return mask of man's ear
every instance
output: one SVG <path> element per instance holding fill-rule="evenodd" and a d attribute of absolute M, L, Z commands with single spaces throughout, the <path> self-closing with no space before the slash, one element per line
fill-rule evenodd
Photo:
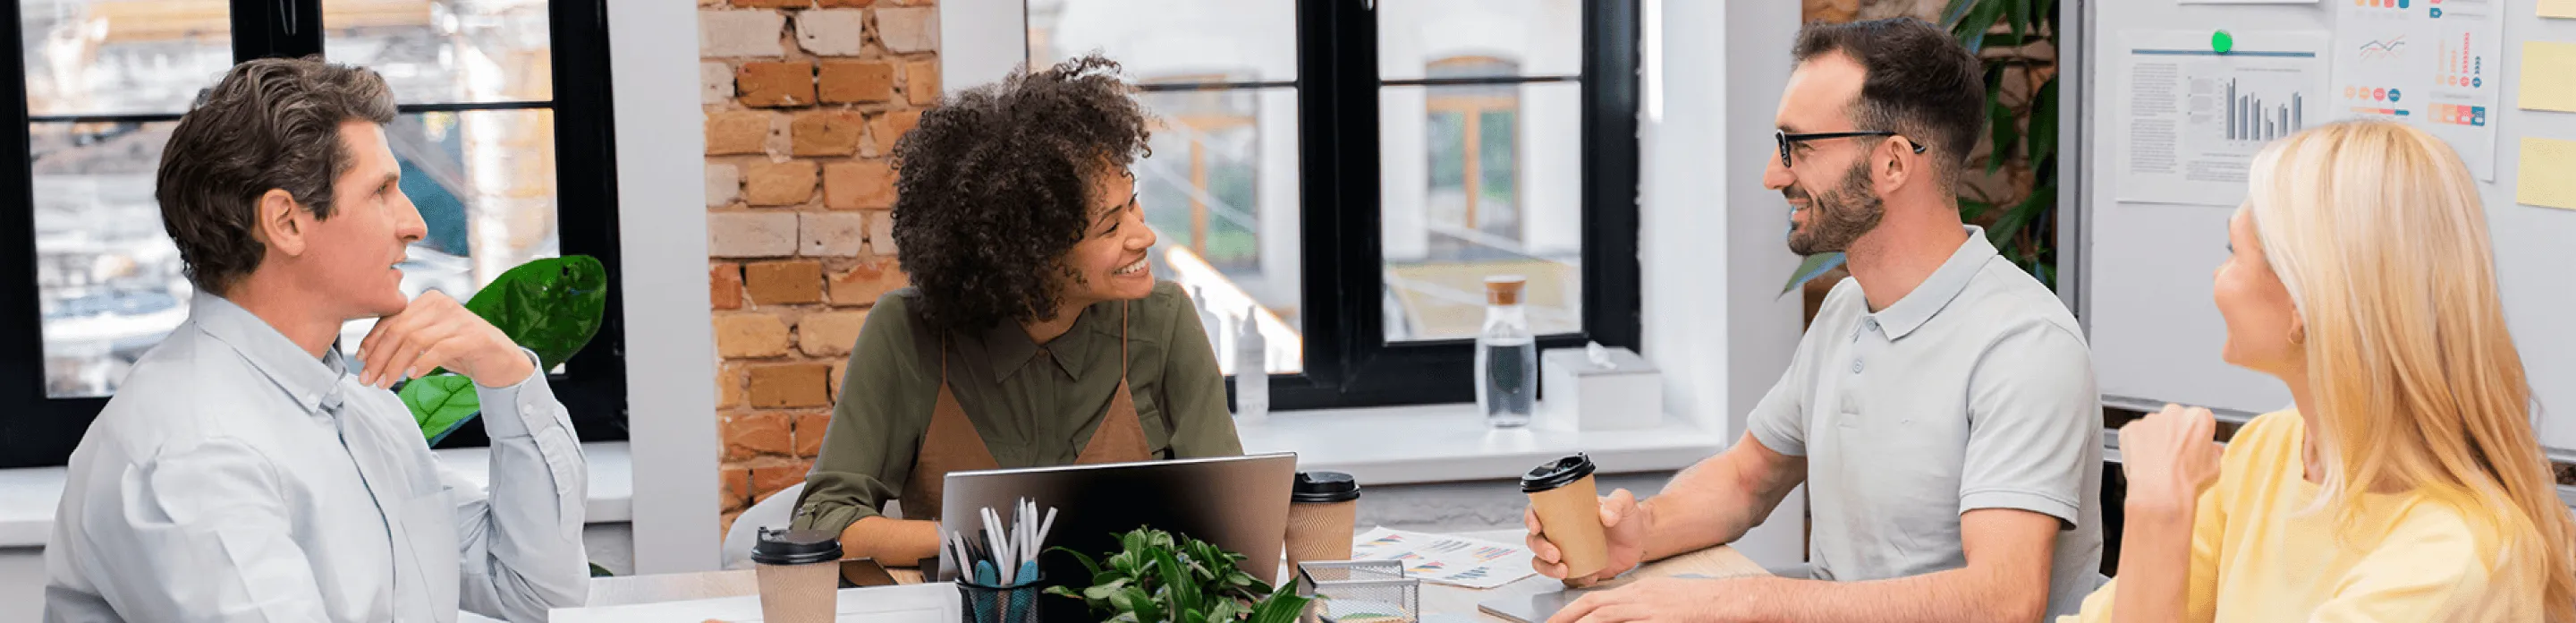
<path fill-rule="evenodd" d="M 1910 139 L 1902 136 L 1894 136 L 1881 141 L 1876 149 L 1872 150 L 1871 157 L 1876 161 L 1878 177 L 1883 195 L 1892 194 L 1925 173 L 1922 160 L 1913 153 Z"/>
<path fill-rule="evenodd" d="M 300 256 L 307 244 L 303 238 L 311 223 L 310 214 L 284 189 L 271 189 L 261 195 L 255 206 L 255 220 L 253 233 L 272 250 L 290 256 Z"/>

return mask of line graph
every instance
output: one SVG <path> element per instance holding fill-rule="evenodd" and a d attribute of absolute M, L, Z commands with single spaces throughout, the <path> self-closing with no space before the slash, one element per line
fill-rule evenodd
<path fill-rule="evenodd" d="M 2382 60 L 2400 58 L 2402 49 L 2406 43 L 2403 35 L 2385 40 L 2374 40 L 2361 45 L 2358 51 L 2358 57 L 2362 60 Z"/>

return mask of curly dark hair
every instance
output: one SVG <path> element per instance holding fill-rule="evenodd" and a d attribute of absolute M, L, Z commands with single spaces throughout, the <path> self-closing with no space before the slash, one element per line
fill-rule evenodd
<path fill-rule="evenodd" d="M 897 190 L 892 227 L 900 263 L 920 292 L 918 314 L 932 329 L 945 332 L 982 330 L 1006 321 L 1021 323 L 1052 320 L 1072 272 L 1062 258 L 1089 230 L 1093 184 L 1104 165 L 1117 172 L 1148 153 L 1148 119 L 1114 61 L 1090 54 L 1038 71 L 1018 70 L 999 84 L 965 90 L 924 112 L 917 127 L 898 140 L 892 151 Z"/>
<path fill-rule="evenodd" d="M 381 125 L 391 123 L 397 114 L 393 95 L 382 76 L 365 68 L 333 64 L 311 57 L 258 59 L 237 64 L 213 88 L 203 91 L 173 129 L 158 168 L 155 191 L 166 231 L 174 240 L 190 280 L 200 290 L 221 295 L 260 264 L 266 249 L 253 233 L 258 227 L 257 204 L 270 189 L 283 189 L 319 220 L 333 215 L 333 183 L 354 161 L 340 136 L 342 122 L 362 120 Z"/>

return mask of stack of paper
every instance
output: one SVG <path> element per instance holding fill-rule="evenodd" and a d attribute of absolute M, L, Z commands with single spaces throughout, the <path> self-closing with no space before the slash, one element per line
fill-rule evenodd
<path fill-rule="evenodd" d="M 1402 562 L 1408 576 L 1426 581 L 1478 589 L 1494 588 L 1534 575 L 1531 553 L 1523 547 L 1471 538 L 1392 530 L 1379 527 L 1355 537 L 1353 560 L 1390 560 Z"/>

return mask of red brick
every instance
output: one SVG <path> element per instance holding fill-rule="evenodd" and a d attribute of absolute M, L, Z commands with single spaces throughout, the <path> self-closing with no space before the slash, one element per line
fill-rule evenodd
<path fill-rule="evenodd" d="M 742 406 L 745 396 L 744 372 L 736 364 L 721 364 L 715 378 L 719 391 L 718 408 L 729 408 Z"/>
<path fill-rule="evenodd" d="M 873 4 L 875 0 L 819 0 L 820 6 L 828 8 L 864 8 Z"/>
<path fill-rule="evenodd" d="M 846 377 L 847 358 L 833 361 L 827 379 L 830 394 L 835 397 L 836 402 L 840 398 L 841 386 Z"/>
<path fill-rule="evenodd" d="M 870 140 L 863 148 L 862 155 L 870 157 L 877 157 L 890 154 L 899 139 L 918 125 L 922 114 L 920 110 L 904 110 L 889 112 L 873 116 L 869 120 Z"/>
<path fill-rule="evenodd" d="M 744 511 L 730 511 L 720 514 L 719 528 L 715 535 L 720 539 L 729 533 L 730 528 Z"/>
<path fill-rule="evenodd" d="M 814 0 L 731 0 L 731 5 L 736 8 L 806 8 L 814 5 Z"/>
<path fill-rule="evenodd" d="M 726 460 L 742 460 L 764 455 L 785 455 L 792 451 L 793 443 L 789 417 L 780 413 L 744 412 L 726 417 L 721 426 Z"/>
<path fill-rule="evenodd" d="M 755 504 L 765 501 L 772 495 L 791 486 L 804 482 L 812 464 L 811 460 L 797 460 L 774 467 L 755 467 L 751 469 L 751 485 L 754 492 L 753 500 Z"/>
<path fill-rule="evenodd" d="M 853 266 L 851 270 L 833 276 L 830 282 L 830 296 L 832 304 L 842 306 L 871 306 L 886 293 L 909 285 L 907 276 L 896 262 L 886 259 L 871 261 L 863 261 Z"/>
<path fill-rule="evenodd" d="M 754 305 L 770 305 L 818 303 L 823 301 L 823 279 L 819 262 L 811 260 L 787 260 L 749 263 L 744 266 L 746 288 Z"/>
<path fill-rule="evenodd" d="M 764 153 L 764 144 L 773 132 L 771 113 L 760 111 L 725 111 L 708 114 L 705 121 L 706 153 L 710 155 L 755 154 Z"/>
<path fill-rule="evenodd" d="M 938 62 L 934 60 L 911 61 L 905 65 L 906 82 L 905 91 L 909 103 L 916 106 L 926 106 L 937 101 L 940 95 L 940 78 Z"/>
<path fill-rule="evenodd" d="M 754 107 L 787 107 L 807 105 L 815 102 L 815 86 L 814 65 L 808 61 L 788 61 L 784 62 L 745 62 L 736 73 L 738 98 L 743 105 Z"/>
<path fill-rule="evenodd" d="M 732 358 L 774 357 L 786 354 L 790 339 L 789 327 L 774 315 L 757 312 L 717 314 L 713 320 L 716 342 L 721 357 Z"/>
<path fill-rule="evenodd" d="M 851 350 L 865 323 L 868 312 L 862 311 L 808 313 L 797 322 L 797 337 L 799 350 L 809 356 L 832 357 L 847 355 Z"/>
<path fill-rule="evenodd" d="M 800 414 L 794 417 L 794 427 L 795 455 L 801 458 L 812 458 L 818 456 L 832 415 L 829 411 L 820 412 Z"/>
<path fill-rule="evenodd" d="M 757 206 L 774 206 L 802 204 L 811 200 L 814 194 L 818 167 L 813 161 L 795 160 L 784 162 L 763 161 L 752 161 L 743 167 L 746 184 L 745 199 L 749 204 Z"/>
<path fill-rule="evenodd" d="M 847 156 L 856 152 L 865 129 L 865 118 L 860 112 L 842 110 L 805 111 L 796 115 L 791 125 L 793 154 L 797 156 Z"/>
<path fill-rule="evenodd" d="M 857 160 L 832 163 L 824 167 L 823 183 L 826 208 L 838 210 L 863 209 L 890 209 L 896 201 L 896 175 L 890 164 L 884 160 Z"/>
<path fill-rule="evenodd" d="M 711 296 L 712 309 L 721 310 L 732 310 L 741 308 L 743 297 L 743 288 L 742 273 L 739 264 L 725 262 L 716 264 L 710 268 Z"/>
<path fill-rule="evenodd" d="M 929 7 L 897 8 L 880 7 L 873 10 L 878 39 L 888 51 L 900 54 L 909 54 L 923 52 L 934 52 L 938 49 L 940 21 L 937 9 Z"/>
<path fill-rule="evenodd" d="M 826 406 L 830 404 L 827 377 L 829 366 L 824 363 L 804 363 L 755 367 L 751 369 L 749 391 L 751 405 L 756 408 L 794 408 Z"/>
<path fill-rule="evenodd" d="M 726 467 L 720 469 L 720 479 L 722 483 L 722 502 L 720 510 L 726 512 L 736 511 L 748 506 L 750 502 L 750 469 L 742 467 Z"/>
<path fill-rule="evenodd" d="M 891 100 L 893 92 L 893 64 L 879 61 L 824 61 L 820 69 L 821 101 L 828 103 L 848 103 L 881 102 Z"/>

